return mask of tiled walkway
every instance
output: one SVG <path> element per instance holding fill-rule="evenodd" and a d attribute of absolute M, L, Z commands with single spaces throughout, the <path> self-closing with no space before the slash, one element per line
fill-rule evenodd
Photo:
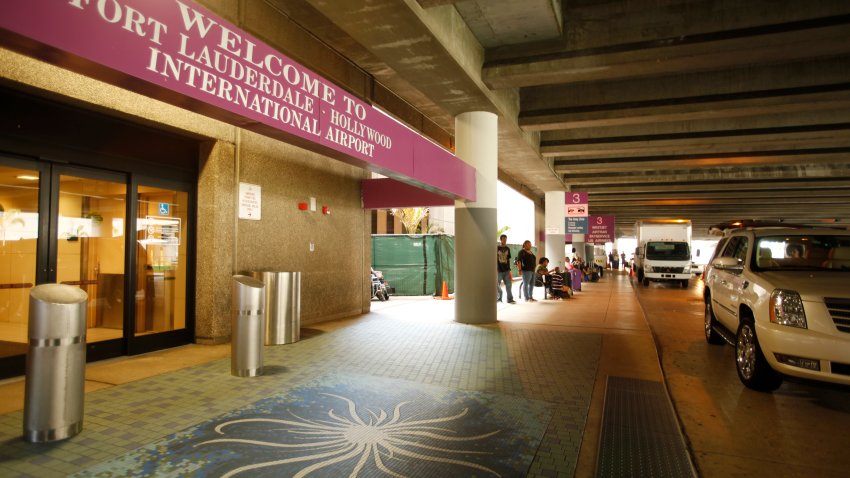
<path fill-rule="evenodd" d="M 372 314 L 305 330 L 304 339 L 294 344 L 265 348 L 265 375 L 252 378 L 231 377 L 229 357 L 86 393 L 84 430 L 80 435 L 58 443 L 33 445 L 21 440 L 22 411 L 0 415 L 0 476 L 66 476 L 115 458 L 174 433 L 278 393 L 289 391 L 326 375 L 378 377 L 471 392 L 482 392 L 546 402 L 551 405 L 552 415 L 527 476 L 586 476 L 591 465 L 577 466 L 580 453 L 593 454 L 582 441 L 595 440 L 600 405 L 591 406 L 599 397 L 599 377 L 615 369 L 618 375 L 657 379 L 635 362 L 625 365 L 606 357 L 606 341 L 628 360 L 630 347 L 647 356 L 646 339 L 649 335 L 630 287 L 617 275 L 588 286 L 569 301 L 499 305 L 499 324 L 474 327 L 453 322 L 453 302 L 424 299 L 404 299 L 375 304 Z M 657 364 L 655 357 L 649 356 L 649 368 Z M 133 360 L 126 360 L 127 368 L 132 368 Z M 590 426 L 584 430 L 590 412 Z M 631 367 L 636 373 L 623 374 Z"/>

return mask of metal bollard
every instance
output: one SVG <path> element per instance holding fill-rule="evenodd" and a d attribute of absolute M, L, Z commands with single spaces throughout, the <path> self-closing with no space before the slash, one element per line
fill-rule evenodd
<path fill-rule="evenodd" d="M 231 353 L 231 373 L 236 376 L 245 377 L 261 375 L 263 366 L 263 351 L 265 330 L 264 311 L 264 286 L 263 282 L 246 275 L 234 275 L 233 280 L 232 292 Z"/>
<path fill-rule="evenodd" d="M 24 439 L 34 443 L 55 441 L 72 437 L 82 431 L 83 423 L 86 345 L 86 311 L 87 293 L 78 287 L 58 284 L 43 284 L 32 288 L 30 293 L 28 335 L 29 342 L 26 366 L 24 417 Z"/>
<path fill-rule="evenodd" d="M 293 343 L 300 340 L 300 272 L 268 272 L 254 271 L 251 275 L 258 280 L 262 280 L 266 287 L 265 296 L 265 312 L 266 326 L 265 345 L 276 345 Z"/>

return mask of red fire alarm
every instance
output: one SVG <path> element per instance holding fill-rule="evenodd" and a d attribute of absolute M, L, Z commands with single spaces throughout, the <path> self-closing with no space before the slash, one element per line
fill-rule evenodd
<path fill-rule="evenodd" d="M 322 214 L 327 215 L 331 214 L 330 213 L 330 210 L 328 206 L 322 206 Z"/>
<path fill-rule="evenodd" d="M 306 211 L 308 208 L 308 203 L 304 202 L 299 202 L 298 205 L 298 209 L 304 211 Z"/>

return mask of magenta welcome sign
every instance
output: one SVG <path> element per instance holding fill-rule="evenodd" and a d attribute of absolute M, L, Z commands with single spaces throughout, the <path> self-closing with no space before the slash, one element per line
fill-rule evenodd
<path fill-rule="evenodd" d="M 475 200 L 474 169 L 448 152 L 389 116 L 200 6 L 189 0 L 3 0 L 0 4 L 0 26 L 7 31 L 2 34 L 2 42 L 10 47 L 52 62 L 237 125 L 309 147 L 320 144 L 336 157 L 462 199 Z M 75 55 L 70 58 L 56 51 Z"/>

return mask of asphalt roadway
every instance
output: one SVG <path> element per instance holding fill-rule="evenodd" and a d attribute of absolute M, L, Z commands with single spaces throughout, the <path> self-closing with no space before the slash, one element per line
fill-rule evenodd
<path fill-rule="evenodd" d="M 774 393 L 755 392 L 743 386 L 737 377 L 733 348 L 728 345 L 710 345 L 704 340 L 703 321 L 702 281 L 693 278 L 689 288 L 654 283 L 646 288 L 631 280 L 653 334 L 667 386 L 700 476 L 707 477 L 848 477 L 850 473 L 850 388 L 789 379 Z"/>

